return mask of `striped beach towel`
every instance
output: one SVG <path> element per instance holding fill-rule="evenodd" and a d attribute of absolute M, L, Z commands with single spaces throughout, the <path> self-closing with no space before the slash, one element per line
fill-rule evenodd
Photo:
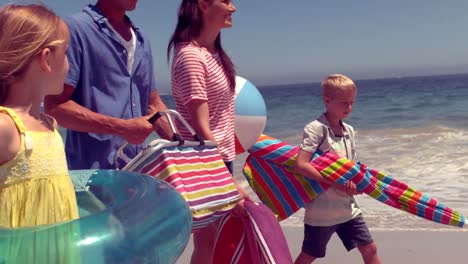
<path fill-rule="evenodd" d="M 197 141 L 173 142 L 161 139 L 156 139 L 150 143 L 147 147 L 126 165 L 122 170 L 143 173 L 153 176 L 166 181 L 176 188 L 187 202 L 192 213 L 193 219 L 192 231 L 194 232 L 210 224 L 228 213 L 238 202 L 241 198 L 233 179 L 217 149 L 216 145 L 209 141 L 205 141 L 203 146 Z"/>
<path fill-rule="evenodd" d="M 264 203 L 268 205 L 280 221 L 287 218 L 311 201 L 328 188 L 326 184 L 320 183 L 293 173 L 293 168 L 299 147 L 294 147 L 286 143 L 263 134 L 254 146 L 249 150 L 250 154 L 244 166 L 244 175 L 253 189 Z M 467 223 L 466 217 L 430 197 L 418 191 L 380 171 L 372 169 L 359 162 L 354 162 L 337 156 L 331 153 L 326 153 L 321 155 L 314 154 L 311 164 L 324 176 L 330 180 L 341 185 L 350 180 L 356 184 L 358 190 L 387 205 L 435 222 L 447 225 L 462 227 Z"/>
<path fill-rule="evenodd" d="M 289 264 L 293 263 L 292 257 L 285 237 L 279 224 L 273 213 L 268 207 L 261 203 L 256 203 L 249 201 L 244 201 L 244 207 L 247 212 L 247 216 L 242 216 L 226 215 L 221 221 L 216 238 L 213 259 L 212 263 L 239 264 Z"/>

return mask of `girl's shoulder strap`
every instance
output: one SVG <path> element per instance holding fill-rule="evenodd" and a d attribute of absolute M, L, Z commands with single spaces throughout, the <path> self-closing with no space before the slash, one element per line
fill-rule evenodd
<path fill-rule="evenodd" d="M 26 133 L 26 129 L 24 124 L 21 119 L 15 112 L 13 109 L 1 106 L 0 107 L 0 113 L 3 113 L 11 117 L 15 124 L 20 134 L 25 135 Z"/>
<path fill-rule="evenodd" d="M 13 109 L 1 106 L 0 107 L 0 113 L 2 113 L 6 114 L 11 117 L 11 118 L 14 122 L 20 135 L 21 140 L 21 144 L 24 144 L 25 149 L 28 151 L 32 150 L 32 141 L 31 139 L 26 132 L 26 128 L 23 122 L 19 116 L 17 115 Z"/>

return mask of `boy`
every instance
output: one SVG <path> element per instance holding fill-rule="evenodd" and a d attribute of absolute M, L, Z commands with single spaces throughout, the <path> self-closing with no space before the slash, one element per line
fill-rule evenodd
<path fill-rule="evenodd" d="M 343 75 L 334 74 L 327 77 L 322 83 L 323 100 L 327 111 L 317 119 L 305 126 L 303 139 L 294 169 L 297 173 L 317 181 L 329 183 L 331 187 L 306 206 L 304 221 L 305 226 L 302 250 L 294 264 L 310 264 L 317 258 L 324 258 L 326 250 L 326 246 L 333 233 L 337 233 L 348 252 L 357 246 L 366 264 L 378 264 L 382 262 L 377 254 L 376 246 L 367 227 L 360 210 L 352 196 L 358 194 L 355 183 L 347 182 L 344 187 L 327 181 L 309 162 L 317 150 L 324 152 L 331 151 L 342 157 L 353 160 L 355 155 L 354 142 L 354 131 L 352 127 L 342 121 L 351 113 L 357 91 L 357 87 L 351 79 Z"/>

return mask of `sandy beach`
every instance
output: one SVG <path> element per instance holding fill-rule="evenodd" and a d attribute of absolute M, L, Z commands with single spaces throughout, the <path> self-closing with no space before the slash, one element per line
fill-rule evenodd
<path fill-rule="evenodd" d="M 429 264 L 449 263 L 458 264 L 464 264 L 468 263 L 468 229 L 455 229 L 452 231 L 439 231 L 435 230 L 425 231 L 379 231 L 371 230 L 378 247 L 379 253 L 382 259 L 383 263 L 396 263 L 407 264 L 411 263 L 418 264 L 422 263 Z M 342 245 L 338 237 L 335 234 L 328 246 L 326 258 L 317 261 L 314 263 L 339 263 L 356 264 L 363 263 L 358 250 L 354 250 L 348 253 Z M 302 227 L 282 226 L 289 245 L 290 251 L 294 259 L 300 252 L 302 240 Z M 179 264 L 186 264 L 190 263 L 190 256 L 193 248 L 191 239 L 183 254 L 176 263 Z"/>

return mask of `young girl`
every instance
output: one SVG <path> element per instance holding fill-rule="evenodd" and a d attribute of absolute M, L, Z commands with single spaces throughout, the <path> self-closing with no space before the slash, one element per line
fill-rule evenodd
<path fill-rule="evenodd" d="M 34 5 L 23 6 L 17 5 L 7 5 L 0 9 L 0 186 L 0 228 L 17 228 L 58 223 L 78 218 L 78 211 L 74 189 L 68 174 L 62 139 L 57 131 L 54 119 L 41 113 L 41 103 L 44 96 L 50 94 L 58 94 L 62 92 L 64 80 L 68 67 L 66 52 L 68 44 L 68 29 L 64 22 L 56 15 L 44 6 Z M 2 245 L 2 250 L 11 256 L 3 256 L 8 264 L 11 257 L 18 263 L 34 263 L 47 260 L 36 260 L 34 251 L 47 246 L 48 254 L 59 258 L 56 263 L 70 263 L 68 259 L 60 258 L 55 251 L 61 251 L 63 255 L 71 256 L 69 251 L 63 252 L 67 246 L 67 239 L 50 233 L 46 238 L 34 238 L 36 242 L 26 239 L 7 242 Z M 50 258 L 44 263 L 52 263 Z"/>
<path fill-rule="evenodd" d="M 168 58 L 172 49 L 174 53 L 172 64 L 172 93 L 176 104 L 176 108 L 201 137 L 217 143 L 220 152 L 227 166 L 232 174 L 232 162 L 235 157 L 234 128 L 234 98 L 235 78 L 236 74 L 233 63 L 222 48 L 220 31 L 224 28 L 230 28 L 232 24 L 232 15 L 236 10 L 231 0 L 183 0 L 179 8 L 177 25 L 168 46 Z M 216 223 L 194 233 L 194 251 L 192 255 L 191 263 L 211 263 L 212 252 L 216 233 Z M 190 138 L 188 131 L 181 130 L 182 137 Z M 247 198 L 245 191 L 238 187 L 242 195 Z"/>

